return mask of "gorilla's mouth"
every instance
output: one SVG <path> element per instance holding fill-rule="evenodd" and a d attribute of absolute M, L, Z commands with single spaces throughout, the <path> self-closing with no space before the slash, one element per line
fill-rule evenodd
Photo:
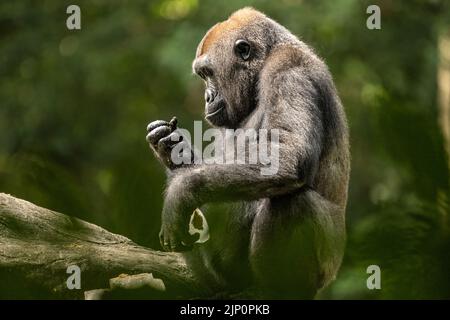
<path fill-rule="evenodd" d="M 219 113 L 224 109 L 225 105 L 223 104 L 222 104 L 214 111 L 207 111 L 206 116 L 206 118 L 210 118 L 213 117 Z"/>
<path fill-rule="evenodd" d="M 221 97 L 217 95 L 214 100 L 209 103 L 206 104 L 205 113 L 205 119 L 214 122 L 213 119 L 218 117 L 224 110 L 226 106 L 225 100 Z"/>

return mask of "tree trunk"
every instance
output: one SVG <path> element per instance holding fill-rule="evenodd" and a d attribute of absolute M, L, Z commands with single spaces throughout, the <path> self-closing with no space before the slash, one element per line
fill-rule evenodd
<path fill-rule="evenodd" d="M 179 254 L 161 252 L 142 247 L 123 236 L 111 233 L 102 228 L 78 219 L 39 207 L 29 202 L 0 193 L 0 298 L 69 298 L 82 299 L 89 290 L 113 287 L 121 287 L 120 283 L 124 283 L 123 288 L 135 288 L 140 286 L 145 298 L 183 298 L 199 296 L 205 290 L 192 275 Z M 72 265 L 78 266 L 81 271 L 81 289 L 68 289 L 66 282 L 69 276 L 66 269 Z M 122 274 L 134 275 L 152 272 L 153 277 L 162 279 L 164 290 L 159 279 L 155 285 L 139 285 L 149 280 L 149 275 L 128 277 Z M 93 298 L 112 290 L 90 291 L 86 296 Z M 111 281 L 109 280 L 122 275 Z"/>
<path fill-rule="evenodd" d="M 438 86 L 439 120 L 440 127 L 444 138 L 445 149 L 450 160 L 450 28 L 440 34 L 438 44 L 439 59 L 438 70 Z M 449 166 L 450 168 L 450 161 Z"/>
<path fill-rule="evenodd" d="M 438 92 L 439 124 L 443 136 L 444 146 L 447 156 L 447 165 L 450 170 L 450 28 L 446 28 L 439 36 L 438 41 L 438 56 L 439 54 L 437 76 Z M 438 203 L 442 219 L 442 225 L 449 234 L 450 232 L 450 219 L 449 215 L 450 205 L 450 199 L 448 195 L 448 190 L 442 190 L 438 196 Z"/>

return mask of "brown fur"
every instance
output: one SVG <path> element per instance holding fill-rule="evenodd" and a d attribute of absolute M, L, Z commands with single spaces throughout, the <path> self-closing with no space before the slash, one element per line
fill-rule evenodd
<path fill-rule="evenodd" d="M 196 57 L 198 57 L 208 52 L 215 42 L 219 41 L 225 36 L 232 31 L 244 28 L 252 21 L 259 18 L 265 15 L 251 8 L 244 8 L 237 11 L 230 16 L 228 20 L 218 23 L 209 30 L 202 41 L 197 52 Z"/>

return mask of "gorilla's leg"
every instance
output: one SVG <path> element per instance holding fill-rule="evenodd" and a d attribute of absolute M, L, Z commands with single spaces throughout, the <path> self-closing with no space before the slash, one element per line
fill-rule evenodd
<path fill-rule="evenodd" d="M 253 272 L 258 286 L 262 288 L 267 296 L 277 298 L 299 298 L 312 299 L 320 288 L 334 276 L 341 260 L 342 247 L 344 243 L 344 235 L 343 224 L 337 223 L 329 215 L 329 211 L 322 211 L 324 204 L 311 205 L 310 202 L 315 196 L 317 201 L 323 200 L 314 191 L 308 191 L 293 195 L 288 195 L 266 200 L 266 205 L 257 213 L 252 228 L 250 244 L 250 259 Z"/>

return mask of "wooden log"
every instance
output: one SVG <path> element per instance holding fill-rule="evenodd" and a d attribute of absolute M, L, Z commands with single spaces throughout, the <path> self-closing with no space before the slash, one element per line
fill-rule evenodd
<path fill-rule="evenodd" d="M 131 275 L 151 273 L 155 279 L 162 279 L 164 292 L 160 291 L 161 286 L 150 295 L 151 288 L 141 297 L 158 298 L 180 298 L 197 297 L 206 291 L 189 270 L 180 254 L 157 251 L 140 246 L 123 236 L 111 233 L 100 227 L 78 219 L 37 206 L 29 202 L 15 198 L 6 194 L 0 193 L 0 298 L 28 298 L 83 299 L 85 291 L 110 288 L 110 280 L 124 274 Z M 81 271 L 81 289 L 69 289 L 66 282 L 69 276 L 66 269 L 72 265 L 78 266 Z M 127 281 L 121 281 L 134 288 L 130 283 L 134 279 L 143 279 L 148 277 L 132 277 Z"/>

